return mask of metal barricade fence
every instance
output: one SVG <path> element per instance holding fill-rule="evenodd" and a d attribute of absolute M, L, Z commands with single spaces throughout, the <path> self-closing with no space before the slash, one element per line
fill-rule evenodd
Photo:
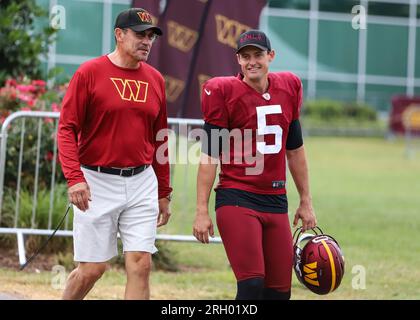
<path fill-rule="evenodd" d="M 17 238 L 19 260 L 20 266 L 26 262 L 25 241 L 25 235 L 50 235 L 54 232 L 53 215 L 63 216 L 65 210 L 65 206 L 58 208 L 54 206 L 57 174 L 57 136 L 59 112 L 19 111 L 8 116 L 3 123 L 1 130 L 0 165 L 0 234 L 15 234 Z M 168 123 L 170 130 L 169 152 L 175 151 L 175 161 L 171 160 L 171 179 L 174 187 L 174 173 L 177 173 L 177 182 L 182 181 L 182 186 L 175 186 L 174 193 L 176 199 L 178 194 L 182 195 L 178 201 L 178 210 L 185 210 L 188 203 L 193 204 L 195 197 L 189 197 L 194 194 L 195 189 L 188 180 L 193 178 L 189 172 L 189 159 L 185 157 L 189 150 L 188 143 L 189 135 L 194 127 L 200 127 L 204 124 L 202 120 L 169 118 Z M 26 129 L 29 121 L 37 120 L 36 132 L 35 159 L 31 159 L 34 164 L 32 206 L 30 216 L 30 226 L 23 226 L 19 223 L 22 212 L 21 204 L 22 178 L 23 168 Z M 51 175 L 49 183 L 48 223 L 46 228 L 38 228 L 37 215 L 38 198 L 41 161 L 41 147 L 46 141 L 42 134 L 43 125 L 47 120 L 53 130 L 52 135 L 46 139 L 52 139 L 53 149 L 50 155 L 51 167 Z M 13 186 L 15 195 L 13 199 L 14 207 L 14 215 L 7 226 L 2 223 L 5 194 L 5 182 L 8 148 L 18 148 L 16 182 Z M 168 234 L 158 233 L 157 240 L 192 242 L 197 241 L 193 235 Z M 68 215 L 63 230 L 58 230 L 56 236 L 70 237 L 74 233 L 69 229 Z M 18 146 L 8 144 L 9 132 L 11 128 L 15 130 L 14 134 L 19 136 Z M 184 176 L 180 176 L 175 168 L 179 158 L 183 158 L 185 167 Z M 210 238 L 211 243 L 221 243 L 220 237 Z M 16 127 L 18 120 L 22 120 L 20 130 Z M 185 230 L 192 230 L 191 220 Z M 194 212 L 189 212 L 189 216 L 193 216 Z M 14 225 L 10 225 L 12 219 Z M 177 192 L 180 190 L 185 192 Z"/>

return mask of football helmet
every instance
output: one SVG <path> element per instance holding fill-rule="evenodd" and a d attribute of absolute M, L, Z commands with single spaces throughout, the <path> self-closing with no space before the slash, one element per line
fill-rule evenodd
<path fill-rule="evenodd" d="M 337 241 L 332 236 L 324 234 L 319 227 L 311 229 L 315 234 L 304 233 L 301 227 L 295 231 L 293 236 L 294 242 L 294 268 L 296 275 L 300 282 L 306 286 L 311 291 L 320 295 L 328 294 L 338 288 L 344 275 L 344 257 Z"/>

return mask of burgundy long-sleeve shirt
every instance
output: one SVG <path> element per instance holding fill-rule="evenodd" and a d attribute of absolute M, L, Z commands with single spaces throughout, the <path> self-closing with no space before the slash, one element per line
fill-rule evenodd
<path fill-rule="evenodd" d="M 88 165 L 110 167 L 133 167 L 151 163 L 158 179 L 159 198 L 165 197 L 172 191 L 169 181 L 169 162 L 167 156 L 167 134 L 163 135 L 164 139 L 156 139 L 158 131 L 167 129 L 167 117 L 164 79 L 158 71 L 143 61 L 138 69 L 130 69 L 118 67 L 105 55 L 86 62 L 79 67 L 71 80 L 63 102 L 58 131 L 58 140 L 59 156 L 63 172 L 69 186 L 85 181 L 80 165 Z M 157 159 L 156 154 L 160 155 L 164 154 L 163 159 Z"/>

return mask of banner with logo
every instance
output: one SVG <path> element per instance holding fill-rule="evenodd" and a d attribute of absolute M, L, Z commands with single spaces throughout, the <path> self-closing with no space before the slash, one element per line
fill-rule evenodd
<path fill-rule="evenodd" d="M 405 134 L 408 128 L 410 128 L 410 132 L 417 134 L 420 134 L 420 97 L 410 97 L 403 95 L 399 95 L 392 98 L 392 108 L 390 114 L 389 121 L 390 131 L 395 134 Z"/>
<path fill-rule="evenodd" d="M 165 8 L 158 19 L 158 24 L 164 34 L 154 45 L 148 62 L 154 66 L 164 75 L 166 82 L 166 91 L 168 107 L 168 113 L 169 117 L 198 118 L 202 117 L 200 104 L 202 84 L 210 77 L 236 75 L 239 69 L 235 53 L 236 40 L 241 33 L 251 29 L 258 29 L 261 11 L 266 4 L 266 0 L 167 0 Z M 145 4 L 154 2 L 152 0 L 146 1 L 134 1 L 133 5 L 147 9 Z"/>
<path fill-rule="evenodd" d="M 179 110 L 182 110 L 182 106 L 188 93 L 187 81 L 193 65 L 200 33 L 200 28 L 204 21 L 204 16 L 209 2 L 197 0 L 169 0 L 167 4 L 164 15 L 160 19 L 160 26 L 164 34 L 160 40 L 159 38 L 160 43 L 157 68 L 165 78 L 168 116 L 173 117 L 179 116 Z"/>
<path fill-rule="evenodd" d="M 266 4 L 266 0 L 232 0 L 228 1 L 220 0 L 211 0 L 211 4 L 206 23 L 199 46 L 197 60 L 193 67 L 192 76 L 188 84 L 189 90 L 188 98 L 183 106 L 180 116 L 186 118 L 202 118 L 200 104 L 202 84 L 208 79 L 215 76 L 226 76 L 235 75 L 240 71 L 235 53 L 236 41 L 240 34 L 250 29 L 257 29 L 259 25 L 259 20 L 261 11 Z"/>

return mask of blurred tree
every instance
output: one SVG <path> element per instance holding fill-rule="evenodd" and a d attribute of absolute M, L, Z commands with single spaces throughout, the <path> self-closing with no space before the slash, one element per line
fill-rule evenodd
<path fill-rule="evenodd" d="M 48 23 L 41 26 L 42 18 L 48 22 L 48 12 L 36 4 L 35 0 L 20 0 L 16 1 L 8 0 L 0 0 L 0 86 L 4 84 L 6 78 L 10 77 L 14 78 L 24 76 L 34 79 L 40 79 L 42 75 L 40 56 L 44 55 L 46 58 L 48 51 L 48 47 L 55 39 L 56 30 L 51 27 Z M 35 25 L 35 19 L 37 19 L 37 23 Z"/>

